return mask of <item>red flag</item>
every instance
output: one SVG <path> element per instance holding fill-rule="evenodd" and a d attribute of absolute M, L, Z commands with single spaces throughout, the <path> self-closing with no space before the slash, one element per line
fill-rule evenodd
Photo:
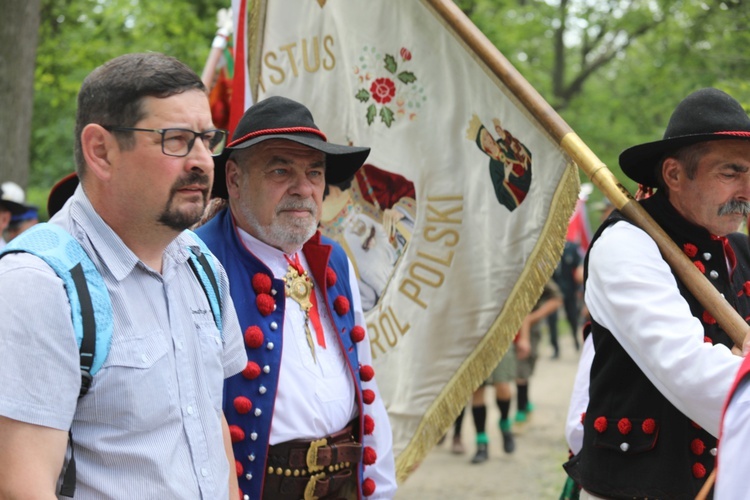
<path fill-rule="evenodd" d="M 234 25 L 234 76 L 232 82 L 232 87 L 228 129 L 231 135 L 245 111 L 252 103 L 248 80 L 247 47 L 247 0 L 232 0 L 232 4 Z"/>

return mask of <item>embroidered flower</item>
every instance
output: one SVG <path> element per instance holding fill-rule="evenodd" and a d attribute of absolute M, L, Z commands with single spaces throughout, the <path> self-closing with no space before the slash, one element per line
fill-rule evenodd
<path fill-rule="evenodd" d="M 351 338 L 353 342 L 357 343 L 362 341 L 365 337 L 365 331 L 363 327 L 358 325 L 357 325 L 352 328 L 352 329 L 350 333 Z"/>
<path fill-rule="evenodd" d="M 368 478 L 363 481 L 362 486 L 362 491 L 364 496 L 372 496 L 376 489 L 376 485 L 373 479 L 369 478 Z"/>
<path fill-rule="evenodd" d="M 364 418 L 364 434 L 367 435 L 371 435 L 373 432 L 375 427 L 375 423 L 373 418 L 369 415 L 365 415 Z"/>
<path fill-rule="evenodd" d="M 686 255 L 691 258 L 693 258 L 697 255 L 698 251 L 698 248 L 693 244 L 689 243 L 685 243 L 683 246 L 683 250 Z"/>
<path fill-rule="evenodd" d="M 252 361 L 249 361 L 246 366 L 246 367 L 242 372 L 243 377 L 249 380 L 253 380 L 259 376 L 261 372 L 260 366 L 256 363 Z"/>
<path fill-rule="evenodd" d="M 363 397 L 363 402 L 368 405 L 373 403 L 375 399 L 375 395 L 374 391 L 369 389 L 366 389 L 362 391 Z"/>
<path fill-rule="evenodd" d="M 692 467 L 692 472 L 695 478 L 700 479 L 706 476 L 706 470 L 704 466 L 703 465 L 699 463 L 695 463 Z"/>
<path fill-rule="evenodd" d="M 715 319 L 708 311 L 704 311 L 702 317 L 703 322 L 709 325 L 717 324 Z"/>
<path fill-rule="evenodd" d="M 272 296 L 264 293 L 265 294 L 258 294 L 256 298 L 256 305 L 261 315 L 266 316 L 270 315 L 274 311 L 275 307 L 275 302 Z"/>
<path fill-rule="evenodd" d="M 243 396 L 238 396 L 233 400 L 233 405 L 237 412 L 241 414 L 247 414 L 251 410 L 253 405 L 251 400 Z"/>
<path fill-rule="evenodd" d="M 656 429 L 656 425 L 655 420 L 651 418 L 648 418 L 643 421 L 642 426 L 642 430 L 645 434 L 650 435 L 654 433 Z"/>
<path fill-rule="evenodd" d="M 325 275 L 326 283 L 328 287 L 331 287 L 335 285 L 337 281 L 337 275 L 334 270 L 330 267 L 328 267 L 327 266 Z"/>
<path fill-rule="evenodd" d="M 407 61 L 411 60 L 412 56 L 411 52 L 405 47 L 400 48 L 400 54 L 401 58 L 405 61 Z"/>
<path fill-rule="evenodd" d="M 602 433 L 606 431 L 608 426 L 608 423 L 606 418 L 602 416 L 599 417 L 594 420 L 594 428 L 600 433 Z"/>
<path fill-rule="evenodd" d="M 245 343 L 249 348 L 256 349 L 262 345 L 264 341 L 264 335 L 261 329 L 257 326 L 253 325 L 248 327 L 245 332 L 244 337 Z"/>
<path fill-rule="evenodd" d="M 360 369 L 360 376 L 362 381 L 364 382 L 368 382 L 373 379 L 374 375 L 374 370 L 372 366 L 368 365 L 363 365 Z"/>
<path fill-rule="evenodd" d="M 345 296 L 341 295 L 336 298 L 334 302 L 334 308 L 339 315 L 342 316 L 348 313 L 350 309 L 350 304 L 348 300 Z"/>
<path fill-rule="evenodd" d="M 390 78 L 382 77 L 377 79 L 371 84 L 370 91 L 372 97 L 377 103 L 386 104 L 390 102 L 395 95 L 396 89 L 394 82 Z"/>
<path fill-rule="evenodd" d="M 621 434 L 626 435 L 630 433 L 632 429 L 632 425 L 630 420 L 627 418 L 623 418 L 619 420 L 617 425 L 619 430 Z"/>
<path fill-rule="evenodd" d="M 705 267 L 703 263 L 699 261 L 694 261 L 693 263 L 696 267 L 701 273 L 705 273 Z"/>
<path fill-rule="evenodd" d="M 230 435 L 232 443 L 236 443 L 245 440 L 245 432 L 239 427 L 235 425 L 230 425 L 229 428 Z"/>
<path fill-rule="evenodd" d="M 376 462 L 377 458 L 377 454 L 375 450 L 371 446 L 366 446 L 363 451 L 363 463 L 366 465 L 372 465 Z"/>
<path fill-rule="evenodd" d="M 270 293 L 272 285 L 271 278 L 267 274 L 261 273 L 256 273 L 252 278 L 251 283 L 252 287 L 256 294 L 266 294 Z"/>
<path fill-rule="evenodd" d="M 695 438 L 697 439 L 693 439 L 690 446 L 691 450 L 695 455 L 699 455 L 703 454 L 706 448 L 705 444 L 702 440 Z"/>

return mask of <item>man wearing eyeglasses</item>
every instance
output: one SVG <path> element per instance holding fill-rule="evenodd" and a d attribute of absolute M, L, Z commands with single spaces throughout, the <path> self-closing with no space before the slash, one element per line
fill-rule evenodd
<path fill-rule="evenodd" d="M 223 379 L 244 370 L 247 361 L 224 270 L 214 258 L 222 321 L 215 320 L 210 302 L 189 262 L 191 252 L 201 252 L 197 238 L 184 232 L 200 218 L 207 202 L 213 178 L 213 156 L 222 152 L 226 133 L 213 127 L 207 95 L 198 75 L 174 58 L 153 53 L 123 55 L 96 69 L 85 79 L 78 97 L 75 156 L 78 171 L 52 189 L 49 207 L 52 223 L 66 230 L 78 241 L 103 278 L 112 303 L 113 331 L 108 355 L 86 394 L 79 398 L 82 383 L 81 360 L 73 326 L 71 307 L 61 279 L 44 261 L 28 253 L 14 253 L 0 258 L 0 316 L 4 321 L 0 339 L 0 498 L 55 498 L 72 453 L 76 463 L 75 499 L 130 498 L 237 499 L 237 482 L 228 429 L 222 410 Z"/>

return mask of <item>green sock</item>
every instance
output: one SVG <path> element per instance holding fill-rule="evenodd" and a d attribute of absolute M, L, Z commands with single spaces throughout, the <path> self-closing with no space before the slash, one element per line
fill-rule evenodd
<path fill-rule="evenodd" d="M 511 430 L 512 425 L 509 419 L 500 419 L 499 422 L 499 426 L 501 430 L 502 431 L 507 432 Z"/>
<path fill-rule="evenodd" d="M 477 433 L 476 438 L 476 443 L 479 444 L 488 444 L 488 437 L 486 433 L 484 432 L 480 432 L 482 433 Z"/>

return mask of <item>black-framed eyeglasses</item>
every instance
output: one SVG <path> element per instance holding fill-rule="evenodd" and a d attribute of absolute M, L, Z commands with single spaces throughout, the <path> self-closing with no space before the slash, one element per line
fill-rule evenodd
<path fill-rule="evenodd" d="M 197 138 L 201 139 L 204 145 L 214 157 L 219 155 L 223 152 L 228 134 L 226 130 L 216 129 L 199 132 L 187 129 L 177 128 L 153 129 L 127 127 L 109 126 L 103 126 L 106 130 L 116 132 L 146 132 L 157 133 L 161 135 L 161 144 L 163 154 L 176 157 L 183 157 L 188 155 L 192 149 Z"/>

